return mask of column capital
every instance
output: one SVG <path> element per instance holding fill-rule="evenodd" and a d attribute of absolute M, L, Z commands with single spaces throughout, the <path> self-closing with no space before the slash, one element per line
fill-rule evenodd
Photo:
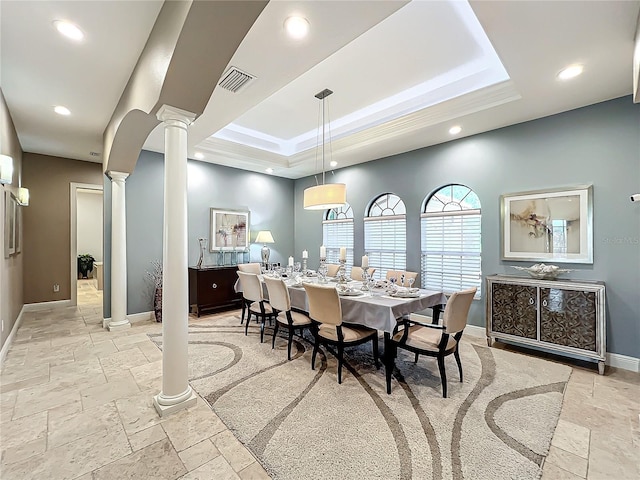
<path fill-rule="evenodd" d="M 124 182 L 129 175 L 129 173 L 120 172 L 112 171 L 108 171 L 107 173 L 109 177 L 112 181 L 119 182 Z"/>
<path fill-rule="evenodd" d="M 172 120 L 182 122 L 188 126 L 195 120 L 196 114 L 179 108 L 164 104 L 160 108 L 157 113 L 157 118 L 161 121 L 166 122 Z"/>

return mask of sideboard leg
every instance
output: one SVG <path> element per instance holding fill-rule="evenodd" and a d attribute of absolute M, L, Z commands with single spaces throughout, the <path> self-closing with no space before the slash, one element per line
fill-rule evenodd
<path fill-rule="evenodd" d="M 487 337 L 487 344 L 490 348 L 491 347 L 493 346 L 493 341 L 492 337 Z"/>
<path fill-rule="evenodd" d="M 605 362 L 603 361 L 598 361 L 598 372 L 600 375 L 604 375 L 605 371 Z"/>

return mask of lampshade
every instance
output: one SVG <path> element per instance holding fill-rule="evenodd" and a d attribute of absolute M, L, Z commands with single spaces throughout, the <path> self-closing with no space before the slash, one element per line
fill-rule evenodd
<path fill-rule="evenodd" d="M 19 205 L 24 206 L 28 206 L 29 204 L 29 191 L 27 188 L 21 187 L 19 189 L 18 187 L 18 192 L 17 201 Z"/>
<path fill-rule="evenodd" d="M 275 243 L 272 235 L 270 231 L 259 231 L 256 238 L 255 243 Z"/>
<path fill-rule="evenodd" d="M 314 96 L 322 101 L 322 184 L 306 188 L 303 195 L 303 205 L 304 209 L 313 210 L 323 210 L 343 206 L 346 204 L 346 185 L 341 183 L 335 184 L 325 184 L 325 172 L 324 168 L 325 158 L 325 99 L 333 93 L 330 89 L 325 89 Z"/>
<path fill-rule="evenodd" d="M 12 184 L 13 168 L 13 161 L 12 157 L 8 156 L 9 155 L 0 154 L 0 184 Z"/>
<path fill-rule="evenodd" d="M 339 183 L 337 184 L 326 184 L 310 187 L 304 190 L 304 209 L 313 210 L 323 210 L 343 206 L 346 202 L 346 185 Z"/>

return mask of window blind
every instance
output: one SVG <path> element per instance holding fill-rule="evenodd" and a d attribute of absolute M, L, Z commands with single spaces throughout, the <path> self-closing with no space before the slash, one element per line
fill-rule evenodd
<path fill-rule="evenodd" d="M 352 218 L 347 220 L 327 221 L 323 221 L 323 244 L 326 248 L 327 263 L 339 264 L 339 257 L 340 247 L 346 247 L 346 273 L 350 274 L 351 267 L 354 263 L 354 226 Z"/>
<path fill-rule="evenodd" d="M 467 210 L 463 211 L 423 214 L 421 220 L 421 271 L 423 288 L 443 291 L 448 293 L 478 287 L 476 298 L 480 298 L 481 276 L 481 215 L 479 210 Z"/>
<path fill-rule="evenodd" d="M 365 243 L 365 250 L 369 258 L 369 265 L 376 268 L 375 278 L 385 279 L 387 270 L 406 270 L 406 219 L 404 215 L 397 216 L 369 217 L 365 219 L 364 225 Z"/>

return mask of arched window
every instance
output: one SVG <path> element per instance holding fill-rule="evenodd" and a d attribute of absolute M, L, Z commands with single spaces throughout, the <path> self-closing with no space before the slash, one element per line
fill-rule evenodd
<path fill-rule="evenodd" d="M 462 185 L 452 184 L 443 187 L 431 195 L 425 203 L 421 219 L 421 275 L 423 288 L 451 293 L 456 291 L 478 287 L 476 298 L 480 298 L 481 276 L 481 206 L 478 196 L 469 188 Z"/>
<path fill-rule="evenodd" d="M 326 248 L 327 263 L 339 264 L 339 253 L 340 247 L 346 247 L 346 266 L 347 274 L 349 274 L 351 265 L 353 265 L 354 255 L 354 231 L 353 212 L 349 203 L 343 206 L 330 209 L 325 212 L 324 219 L 322 223 L 323 231 L 323 244 Z"/>
<path fill-rule="evenodd" d="M 384 279 L 388 270 L 405 270 L 406 266 L 406 211 L 404 202 L 395 194 L 388 193 L 380 196 L 373 201 L 364 220 L 365 252 L 369 255 L 369 265 L 376 268 L 375 276 Z"/>

